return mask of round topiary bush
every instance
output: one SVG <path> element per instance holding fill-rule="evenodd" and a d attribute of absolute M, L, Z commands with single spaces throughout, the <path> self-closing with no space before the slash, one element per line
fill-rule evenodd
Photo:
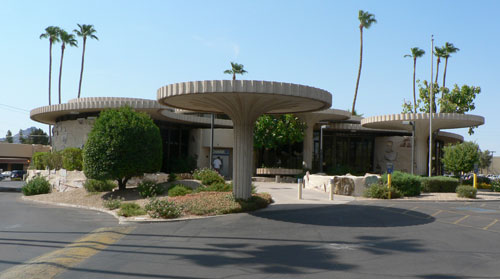
<path fill-rule="evenodd" d="M 475 199 L 476 197 L 477 191 L 474 187 L 466 185 L 461 185 L 456 188 L 456 192 L 458 197 L 470 198 Z"/>
<path fill-rule="evenodd" d="M 419 176 L 413 175 L 403 172 L 398 171 L 394 171 L 392 175 L 391 186 L 399 190 L 403 196 L 409 197 L 412 196 L 416 196 L 420 195 L 421 191 L 421 180 Z M 383 174 L 381 178 L 381 182 L 387 186 L 387 174 Z"/>
<path fill-rule="evenodd" d="M 51 189 L 50 183 L 44 178 L 42 177 L 36 177 L 30 181 L 24 186 L 22 188 L 22 193 L 26 196 L 36 195 L 41 194 L 45 194 L 50 193 Z"/>
<path fill-rule="evenodd" d="M 87 192 L 108 192 L 116 188 L 116 184 L 115 184 L 110 180 L 103 180 L 87 179 L 83 185 Z"/>
<path fill-rule="evenodd" d="M 125 107 L 118 109 L 111 109 L 102 111 L 96 121 L 89 135 L 83 151 L 83 168 L 85 175 L 89 178 L 102 180 L 107 179 L 117 180 L 120 191 L 124 190 L 129 179 L 135 176 L 141 176 L 145 173 L 153 173 L 160 170 L 162 162 L 162 142 L 159 129 L 147 114 L 133 111 L 130 107 Z"/>

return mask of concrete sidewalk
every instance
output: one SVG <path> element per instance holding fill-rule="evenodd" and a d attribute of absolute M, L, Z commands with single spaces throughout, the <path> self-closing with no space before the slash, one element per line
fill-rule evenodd
<path fill-rule="evenodd" d="M 333 201 L 329 201 L 329 193 L 311 189 L 302 188 L 302 198 L 300 201 L 298 198 L 298 187 L 297 183 L 286 183 L 264 182 L 254 182 L 254 184 L 257 188 L 257 192 L 265 192 L 271 194 L 273 198 L 275 204 L 344 204 L 355 200 L 355 198 L 351 196 L 335 195 Z"/>
<path fill-rule="evenodd" d="M 7 180 L 0 181 L 0 192 L 21 192 L 21 188 L 25 185 L 25 182 L 23 181 L 11 181 L 9 180 L 11 179 Z"/>

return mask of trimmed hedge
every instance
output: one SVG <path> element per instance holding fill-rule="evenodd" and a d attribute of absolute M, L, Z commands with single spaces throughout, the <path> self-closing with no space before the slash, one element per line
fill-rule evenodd
<path fill-rule="evenodd" d="M 407 197 L 420 195 L 421 191 L 421 180 L 419 176 L 413 175 L 406 173 L 398 171 L 394 171 L 392 175 L 392 181 L 391 186 L 399 190 L 403 196 L 407 196 Z M 380 180 L 382 184 L 387 185 L 387 174 L 383 174 Z"/>
<path fill-rule="evenodd" d="M 83 167 L 83 166 L 82 150 L 78 148 L 69 147 L 71 148 L 67 148 L 62 151 L 62 167 L 67 170 L 70 171 L 76 170 L 81 171 Z"/>
<path fill-rule="evenodd" d="M 434 192 L 446 192 L 451 193 L 455 192 L 457 187 L 459 184 L 459 180 L 456 178 L 441 176 L 436 176 L 432 177 L 422 177 L 421 180 L 421 188 L 422 192 L 427 192 L 425 193 Z"/>
<path fill-rule="evenodd" d="M 365 190 L 364 195 L 366 197 L 371 198 L 384 199 L 388 199 L 389 190 L 387 186 L 388 185 L 377 184 L 379 183 L 373 183 L 375 184 L 371 184 L 371 186 Z M 391 187 L 391 199 L 398 198 L 400 198 L 402 195 L 400 191 L 397 188 Z"/>
<path fill-rule="evenodd" d="M 117 186 L 110 180 L 101 180 L 87 179 L 84 184 L 84 188 L 89 192 L 108 192 L 114 189 Z"/>

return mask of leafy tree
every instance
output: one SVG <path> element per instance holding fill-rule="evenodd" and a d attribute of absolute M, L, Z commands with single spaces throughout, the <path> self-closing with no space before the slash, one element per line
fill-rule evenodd
<path fill-rule="evenodd" d="M 458 113 L 463 114 L 470 111 L 474 110 L 475 106 L 474 101 L 477 95 L 481 93 L 481 88 L 479 87 L 464 85 L 460 88 L 455 84 L 453 89 L 451 91 L 447 88 L 442 88 L 442 96 L 439 101 L 440 109 L 440 113 Z"/>
<path fill-rule="evenodd" d="M 99 40 L 97 36 L 93 34 L 97 32 L 94 28 L 93 25 L 89 25 L 83 24 L 84 25 L 77 24 L 80 30 L 74 29 L 73 33 L 74 31 L 78 36 L 83 38 L 83 44 L 82 59 L 80 76 L 78 92 L 78 98 L 80 98 L 81 94 L 81 89 L 83 74 L 84 66 L 84 62 L 87 38 L 89 38 Z"/>
<path fill-rule="evenodd" d="M 48 140 L 48 136 L 41 128 L 40 130 L 39 128 L 32 131 L 31 132 L 26 141 L 26 143 L 31 144 L 37 144 L 48 145 L 49 139 Z"/>
<path fill-rule="evenodd" d="M 306 126 L 299 118 L 291 114 L 287 114 L 278 116 L 264 115 L 260 116 L 256 122 L 254 130 L 254 147 L 270 149 L 283 145 L 290 144 L 303 141 L 304 133 Z"/>
<path fill-rule="evenodd" d="M 481 170 L 489 168 L 492 162 L 493 154 L 491 151 L 487 150 L 480 152 L 479 165 L 479 167 Z"/>
<path fill-rule="evenodd" d="M 58 96 L 59 104 L 61 104 L 61 89 L 62 71 L 63 63 L 64 53 L 66 46 L 67 45 L 75 47 L 77 47 L 77 41 L 75 38 L 74 34 L 70 34 L 61 28 L 59 31 L 59 38 L 62 43 L 61 48 L 61 57 L 60 61 L 59 78 L 59 87 Z"/>
<path fill-rule="evenodd" d="M 417 104 L 416 95 L 415 85 L 416 81 L 415 79 L 416 77 L 416 66 L 417 58 L 418 58 L 422 57 L 425 53 L 425 51 L 417 47 L 413 47 L 415 48 L 411 48 L 411 54 L 404 55 L 404 57 L 409 57 L 413 58 L 413 96 L 414 102 L 413 104 Z M 416 105 L 414 105 L 414 113 L 417 113 L 417 109 Z"/>
<path fill-rule="evenodd" d="M 12 132 L 9 130 L 8 129 L 6 136 L 6 141 L 9 143 L 13 143 L 13 141 Z"/>
<path fill-rule="evenodd" d="M 416 108 L 418 108 L 420 112 L 429 113 L 430 109 L 430 99 L 429 97 L 430 85 L 427 80 L 422 81 L 421 83 L 418 79 L 417 82 L 419 89 L 419 99 L 417 99 Z M 434 97 L 439 91 L 437 84 L 434 84 L 433 87 Z M 436 101 L 437 100 L 433 99 L 433 107 L 432 112 L 436 112 L 437 110 L 436 105 Z"/>
<path fill-rule="evenodd" d="M 129 179 L 135 176 L 141 176 L 145 173 L 157 172 L 161 168 L 162 158 L 162 142 L 159 129 L 147 114 L 133 111 L 130 107 L 125 107 L 118 109 L 111 109 L 101 112 L 94 125 L 89 135 L 83 151 L 83 169 L 85 174 L 88 178 L 101 180 L 110 179 L 118 181 L 119 190 L 124 190 Z"/>
<path fill-rule="evenodd" d="M 232 74 L 232 79 L 233 81 L 236 80 L 236 74 L 240 74 L 242 75 L 248 72 L 245 69 L 244 71 L 244 66 L 241 64 L 236 63 L 234 62 L 230 62 L 231 66 L 231 69 L 226 70 L 225 69 L 224 74 Z"/>
<path fill-rule="evenodd" d="M 82 150 L 78 148 L 70 147 L 65 149 L 62 152 L 62 167 L 65 169 L 70 171 L 77 170 L 81 171 L 83 162 L 82 155 Z"/>
<path fill-rule="evenodd" d="M 54 43 L 59 42 L 59 32 L 60 28 L 55 26 L 50 26 L 45 29 L 45 33 L 44 33 L 40 35 L 40 39 L 44 38 L 48 38 L 49 40 L 49 90 L 48 88 L 49 94 L 49 105 L 51 105 L 51 80 L 52 60 L 52 47 Z"/>
<path fill-rule="evenodd" d="M 19 141 L 21 144 L 25 144 L 26 142 L 26 140 L 23 135 L 22 129 L 20 129 L 19 132 Z"/>
<path fill-rule="evenodd" d="M 448 58 L 451 57 L 451 54 L 455 53 L 460 50 L 459 49 L 455 47 L 452 43 L 446 42 L 444 47 L 443 47 L 445 51 L 445 57 L 444 55 L 445 61 L 445 66 L 443 76 L 443 87 L 445 87 L 446 76 L 447 70 Z"/>
<path fill-rule="evenodd" d="M 354 114 L 355 112 L 355 104 L 356 102 L 358 89 L 362 66 L 363 48 L 363 29 L 365 28 L 369 29 L 370 28 L 372 24 L 377 22 L 374 15 L 369 13 L 370 12 L 364 12 L 363 10 L 359 10 L 358 17 L 360 23 L 359 27 L 360 31 L 360 58 L 359 67 L 356 85 L 353 103 L 351 112 Z"/>
<path fill-rule="evenodd" d="M 461 172 L 465 173 L 470 172 L 474 169 L 474 165 L 479 163 L 480 156 L 480 152 L 479 147 L 476 143 L 470 142 L 462 142 L 464 143 L 453 145 L 448 145 L 443 148 L 444 154 L 442 161 L 446 170 L 453 172 L 457 176 L 459 176 Z"/>

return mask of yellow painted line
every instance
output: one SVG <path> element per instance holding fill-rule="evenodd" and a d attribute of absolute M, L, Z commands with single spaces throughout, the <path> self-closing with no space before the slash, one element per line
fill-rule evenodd
<path fill-rule="evenodd" d="M 442 210 L 438 210 L 438 211 L 432 214 L 431 216 L 434 217 L 441 213 L 442 212 L 444 211 Z"/>
<path fill-rule="evenodd" d="M 404 214 L 405 214 L 409 212 L 418 208 L 418 206 L 416 206 L 412 208 L 401 213 Z"/>
<path fill-rule="evenodd" d="M 15 278 L 19 279 L 36 278 L 42 279 L 49 278 L 53 278 L 60 273 L 71 267 L 75 266 L 84 260 L 91 257 L 120 239 L 125 235 L 132 231 L 136 227 L 112 227 L 110 228 L 103 228 L 97 229 L 63 248 L 56 250 L 33 259 L 27 262 L 13 267 L 7 270 L 0 275 L 0 279 L 11 279 Z"/>
<path fill-rule="evenodd" d="M 463 216 L 463 217 L 459 219 L 454 222 L 453 223 L 453 224 L 457 224 L 469 217 L 471 215 L 467 215 Z"/>
<path fill-rule="evenodd" d="M 483 230 L 487 230 L 492 226 L 498 222 L 498 220 L 496 219 L 493 221 L 488 225 L 484 227 L 483 226 Z"/>

